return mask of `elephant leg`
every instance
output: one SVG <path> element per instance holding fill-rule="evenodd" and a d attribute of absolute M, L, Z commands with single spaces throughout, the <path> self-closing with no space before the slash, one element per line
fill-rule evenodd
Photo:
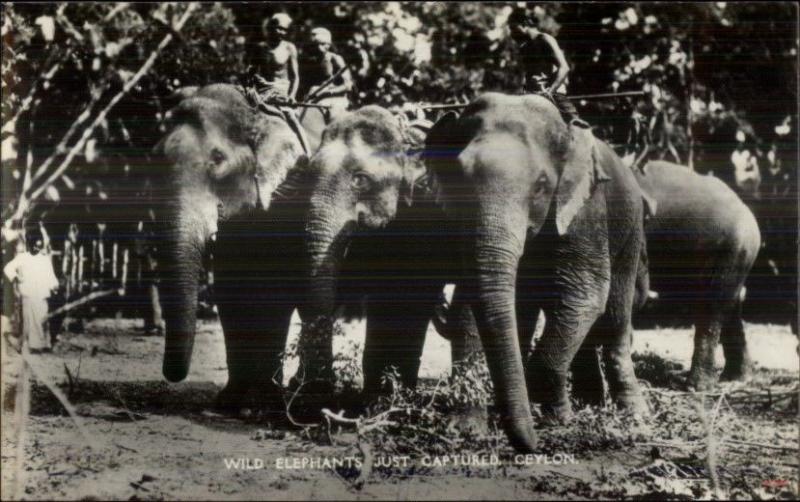
<path fill-rule="evenodd" d="M 567 374 L 570 364 L 584 340 L 598 313 L 591 315 L 582 314 L 573 316 L 557 312 L 546 312 L 547 320 L 543 334 L 529 360 L 527 374 L 529 395 L 532 401 L 540 403 L 543 416 L 546 423 L 563 423 L 570 418 L 572 411 L 567 390 Z"/>
<path fill-rule="evenodd" d="M 422 352 L 428 325 L 441 290 L 441 284 L 408 288 L 398 288 L 388 287 L 386 291 L 393 291 L 397 293 L 390 298 L 383 294 L 379 297 L 370 298 L 367 310 L 367 330 L 363 360 L 364 380 L 364 391 L 369 396 L 386 391 L 381 381 L 385 372 L 392 366 L 396 367 L 403 385 L 412 388 L 416 386 Z"/>
<path fill-rule="evenodd" d="M 598 336 L 596 327 L 592 327 L 583 344 L 575 355 L 571 365 L 572 386 L 571 390 L 573 398 L 584 405 L 599 406 L 603 405 L 605 401 L 604 379 L 600 364 L 599 347 L 596 342 Z"/>
<path fill-rule="evenodd" d="M 564 423 L 571 415 L 571 406 L 567 390 L 567 380 L 570 366 L 595 322 L 603 313 L 610 296 L 612 274 L 607 241 L 595 238 L 595 233 L 588 230 L 571 236 L 565 245 L 556 245 L 553 256 L 543 258 L 545 263 L 555 263 L 555 268 L 549 272 L 545 271 L 536 274 L 542 278 L 551 278 L 542 284 L 548 289 L 542 303 L 546 319 L 544 331 L 529 360 L 527 374 L 529 395 L 532 401 L 540 403 L 544 421 L 551 423 Z"/>
<path fill-rule="evenodd" d="M 597 344 L 603 346 L 602 353 L 610 396 L 619 407 L 643 414 L 647 412 L 646 402 L 643 397 L 635 373 L 631 355 L 632 339 L 632 313 L 636 294 L 637 274 L 641 244 L 636 240 L 617 256 L 612 271 L 611 285 L 605 314 L 598 320 L 593 338 Z"/>
<path fill-rule="evenodd" d="M 712 389 L 716 382 L 715 359 L 715 351 L 720 338 L 723 323 L 720 316 L 706 313 L 697 319 L 695 329 L 694 348 L 689 376 L 687 382 L 688 388 L 698 391 L 704 391 Z"/>
<path fill-rule="evenodd" d="M 722 340 L 725 345 L 726 356 L 730 353 L 732 357 L 731 370 L 745 363 L 746 349 L 744 342 L 744 334 L 741 324 L 739 295 L 746 275 L 747 268 L 742 266 L 738 249 L 731 249 L 729 253 L 722 256 L 717 256 L 703 268 L 708 271 L 706 276 L 709 280 L 707 287 L 700 291 L 701 296 L 696 309 L 695 344 L 687 386 L 692 389 L 703 391 L 713 388 L 717 380 L 715 365 L 715 350 L 725 331 L 727 336 Z M 733 325 L 731 331 L 727 332 L 728 324 L 735 322 L 734 318 L 738 320 L 739 326 Z"/>
<path fill-rule="evenodd" d="M 254 301 L 246 302 L 221 302 L 218 306 L 221 322 L 225 336 L 226 354 L 229 378 L 227 384 L 220 394 L 218 400 L 218 406 L 224 409 L 237 411 L 242 408 L 252 406 L 256 409 L 283 413 L 285 410 L 282 391 L 282 358 L 293 309 L 291 305 L 279 305 L 271 304 L 267 301 Z"/>
<path fill-rule="evenodd" d="M 533 337 L 536 330 L 539 314 L 541 309 L 539 303 L 528 298 L 518 295 L 516 301 L 516 313 L 518 334 L 521 354 L 522 354 L 523 362 L 527 362 L 531 354 Z M 518 281 L 517 292 L 530 290 Z"/>
<path fill-rule="evenodd" d="M 737 300 L 732 312 L 723 326 L 721 334 L 721 341 L 723 348 L 725 359 L 725 367 L 719 379 L 723 381 L 744 381 L 750 376 L 752 369 L 752 363 L 748 352 L 742 318 L 742 302 Z"/>
<path fill-rule="evenodd" d="M 471 306 L 465 297 L 463 288 L 457 286 L 454 292 L 449 312 L 447 324 L 451 345 L 452 376 L 454 380 L 460 377 L 477 366 L 486 364 L 476 321 Z M 489 433 L 489 416 L 486 404 L 464 403 L 451 409 L 449 423 L 457 430 L 474 434 L 485 435 Z"/>
<path fill-rule="evenodd" d="M 448 314 L 447 326 L 449 339 L 451 343 L 451 361 L 454 368 L 460 364 L 482 360 L 482 347 L 473 311 L 463 293 L 463 288 L 455 287 L 453 297 Z"/>
<path fill-rule="evenodd" d="M 602 352 L 610 395 L 615 404 L 621 408 L 633 411 L 634 413 L 647 414 L 647 404 L 642 395 L 638 381 L 635 375 L 634 368 L 631 356 L 632 326 L 629 319 L 627 323 L 620 323 L 612 322 L 608 324 L 608 337 L 610 343 L 604 344 Z"/>
<path fill-rule="evenodd" d="M 303 274 L 292 261 L 297 254 L 291 252 L 290 241 L 280 243 L 262 236 L 272 234 L 272 228 L 259 221 L 233 221 L 220 228 L 214 252 L 214 293 L 224 334 L 229 381 L 218 398 L 218 404 L 222 409 L 235 410 L 247 408 L 285 413 L 282 383 L 282 360 L 292 313 L 305 291 L 295 279 Z"/>

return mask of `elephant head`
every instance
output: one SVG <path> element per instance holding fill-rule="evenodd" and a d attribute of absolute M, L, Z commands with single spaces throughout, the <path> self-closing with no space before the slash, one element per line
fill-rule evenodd
<path fill-rule="evenodd" d="M 376 106 L 368 106 L 343 116 L 330 124 L 323 134 L 321 145 L 309 164 L 313 184 L 307 228 L 307 247 L 311 280 L 307 321 L 331 314 L 333 310 L 337 276 L 352 229 L 375 229 L 384 227 L 395 217 L 399 200 L 410 202 L 410 188 L 421 169 L 417 170 L 404 152 L 404 138 L 398 121 L 389 111 Z"/>
<path fill-rule="evenodd" d="M 450 219 L 460 222 L 467 238 L 464 251 L 467 267 L 464 284 L 474 309 L 504 426 L 513 446 L 520 450 L 533 450 L 535 440 L 521 353 L 517 339 L 515 304 L 517 268 L 527 241 L 546 227 L 559 236 L 568 235 L 571 224 L 593 193 L 596 186 L 608 177 L 596 157 L 594 141 L 589 132 L 568 127 L 551 101 L 538 96 L 509 96 L 489 92 L 468 106 L 460 117 L 446 116 L 433 127 L 426 143 L 426 163 L 436 179 L 444 207 Z"/>
<path fill-rule="evenodd" d="M 169 381 L 180 381 L 188 374 L 195 332 L 198 280 L 204 251 L 219 222 L 269 208 L 273 192 L 283 181 L 300 156 L 302 149 L 294 133 L 283 120 L 258 113 L 248 106 L 242 94 L 233 86 L 220 84 L 202 88 L 183 100 L 171 113 L 171 129 L 157 148 L 168 167 L 169 175 L 163 198 L 163 232 L 160 265 L 162 271 L 161 296 L 166 324 L 166 335 L 163 372 Z"/>

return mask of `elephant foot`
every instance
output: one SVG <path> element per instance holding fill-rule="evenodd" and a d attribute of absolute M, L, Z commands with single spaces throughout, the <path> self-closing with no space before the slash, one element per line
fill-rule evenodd
<path fill-rule="evenodd" d="M 650 415 L 649 407 L 646 401 L 642 395 L 638 393 L 628 393 L 616 396 L 615 397 L 615 403 L 618 408 L 632 414 L 634 418 L 643 419 Z"/>
<path fill-rule="evenodd" d="M 551 427 L 567 425 L 571 420 L 573 416 L 572 406 L 567 402 L 558 404 L 550 403 L 544 403 L 540 405 L 541 417 L 540 426 L 545 427 Z"/>
<path fill-rule="evenodd" d="M 215 407 L 217 411 L 226 415 L 233 416 L 244 419 L 265 418 L 280 420 L 285 416 L 285 407 L 282 390 L 274 386 L 230 384 L 229 382 L 217 396 Z"/>
<path fill-rule="evenodd" d="M 466 434 L 474 436 L 485 436 L 489 434 L 489 420 L 487 406 L 473 405 L 475 406 L 465 406 L 452 411 L 448 421 L 448 428 L 462 434 Z"/>
<path fill-rule="evenodd" d="M 741 382 L 749 380 L 752 375 L 753 367 L 748 358 L 745 360 L 733 363 L 726 362 L 726 364 L 720 376 L 720 381 L 726 382 L 737 381 Z"/>
<path fill-rule="evenodd" d="M 686 386 L 688 391 L 703 392 L 713 390 L 717 382 L 715 371 L 699 370 L 692 368 L 687 379 Z"/>

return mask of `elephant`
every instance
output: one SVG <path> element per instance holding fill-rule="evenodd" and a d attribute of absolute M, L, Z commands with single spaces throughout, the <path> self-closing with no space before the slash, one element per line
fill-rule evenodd
<path fill-rule="evenodd" d="M 689 388 L 706 391 L 716 383 L 714 356 L 716 346 L 721 341 L 725 357 L 725 366 L 720 378 L 724 380 L 741 380 L 747 378 L 751 368 L 741 316 L 741 308 L 744 284 L 761 247 L 761 234 L 755 216 L 731 188 L 714 176 L 702 176 L 683 166 L 662 161 L 653 161 L 634 173 L 643 190 L 656 201 L 658 209 L 655 216 L 645 223 L 649 265 L 650 288 L 657 291 L 662 301 L 677 305 L 686 304 L 690 305 L 695 325 L 694 351 L 688 381 Z"/>
<path fill-rule="evenodd" d="M 226 84 L 215 84 L 192 90 L 171 112 L 170 130 L 157 147 L 165 166 L 160 225 L 161 300 L 166 326 L 163 374 L 171 383 L 183 380 L 188 375 L 196 327 L 198 276 L 202 269 L 203 254 L 209 251 L 213 240 L 216 301 L 224 333 L 229 379 L 219 398 L 220 406 L 232 405 L 253 396 L 269 401 L 277 398 L 279 392 L 271 377 L 281 370 L 277 352 L 283 351 L 292 311 L 305 292 L 295 279 L 305 275 L 301 261 L 304 203 L 302 195 L 287 189 L 298 161 L 305 158 L 298 137 L 282 118 L 259 112 L 251 106 L 237 87 Z M 314 149 L 319 142 L 322 127 L 318 124 L 305 131 Z"/>
<path fill-rule="evenodd" d="M 612 393 L 621 405 L 639 409 L 644 406 L 630 359 L 630 320 L 638 262 L 643 240 L 644 201 L 636 180 L 609 148 L 564 123 L 555 106 L 543 97 L 487 93 L 471 104 L 458 119 L 440 120 L 428 136 L 425 155 L 438 186 L 445 218 L 436 224 L 442 234 L 458 241 L 458 283 L 475 312 L 503 423 L 514 448 L 532 452 L 535 442 L 525 374 L 515 327 L 533 324 L 525 318 L 537 303 L 552 315 L 537 357 L 530 366 L 527 378 L 540 381 L 538 398 L 547 412 L 563 419 L 569 412 L 566 391 L 566 374 L 573 356 L 591 327 L 598 321 L 592 336 L 608 348 L 607 362 L 612 376 Z M 327 129 L 321 147 L 310 163 L 316 180 L 312 193 L 307 231 L 310 266 L 310 304 L 316 316 L 330 315 L 337 292 L 341 258 L 357 228 L 381 229 L 398 216 L 398 200 L 407 199 L 414 175 L 401 151 L 400 139 L 392 127 L 370 130 L 359 126 L 355 118 Z M 409 327 L 401 311 L 411 312 L 410 307 L 389 307 L 395 288 L 386 287 L 383 311 L 367 313 L 367 344 L 373 343 L 369 327 L 377 323 L 387 327 L 377 354 L 392 354 L 386 341 L 394 329 Z M 422 273 L 416 283 L 441 291 L 442 277 L 432 282 Z M 400 288 L 398 306 L 416 297 L 414 288 Z M 366 366 L 382 359 L 365 350 L 365 387 L 367 383 Z M 402 339 L 394 344 L 417 344 L 416 337 Z M 365 145 L 364 136 L 379 139 Z M 427 325 L 429 312 L 418 320 Z"/>
<path fill-rule="evenodd" d="M 367 333 L 363 361 L 365 398 L 382 392 L 381 378 L 390 363 L 398 368 L 403 385 L 415 386 L 426 329 L 445 285 L 457 268 L 450 266 L 456 257 L 443 225 L 444 213 L 419 179 L 424 169 L 407 151 L 410 135 L 390 112 L 378 106 L 368 106 L 335 120 L 326 130 L 320 147 L 308 164 L 311 181 L 307 234 L 307 255 L 310 280 L 307 319 L 331 317 L 337 303 L 353 303 L 366 296 L 366 319 Z M 318 341 L 324 349 L 330 346 L 329 333 Z M 327 377 L 333 377 L 327 362 Z M 323 359 L 312 364 L 326 364 Z"/>
<path fill-rule="evenodd" d="M 571 414 L 566 389 L 568 367 L 584 341 L 603 346 L 611 393 L 618 405 L 640 412 L 646 409 L 633 370 L 630 354 L 631 317 L 640 255 L 645 247 L 643 226 L 647 202 L 633 175 L 606 144 L 592 139 L 587 131 L 565 124 L 551 101 L 539 96 L 509 96 L 489 92 L 470 105 L 458 119 L 439 122 L 430 133 L 426 149 L 437 154 L 431 166 L 440 183 L 447 212 L 457 218 L 471 239 L 463 253 L 468 278 L 460 285 L 474 313 L 507 434 L 517 450 L 533 449 L 534 437 L 528 397 L 542 404 L 543 415 L 563 421 Z M 525 368 L 520 348 L 530 346 L 535 317 L 542 308 L 548 319 L 543 335 Z"/>

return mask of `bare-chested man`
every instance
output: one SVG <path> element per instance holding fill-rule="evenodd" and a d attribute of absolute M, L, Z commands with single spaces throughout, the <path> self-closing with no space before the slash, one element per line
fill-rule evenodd
<path fill-rule="evenodd" d="M 324 28 L 318 27 L 313 29 L 311 33 L 312 43 L 312 49 L 309 59 L 310 64 L 308 71 L 304 71 L 304 79 L 310 86 L 306 99 L 329 106 L 330 118 L 333 118 L 347 110 L 349 104 L 348 95 L 352 88 L 352 76 L 343 58 L 331 50 L 332 38 L 330 31 Z"/>
<path fill-rule="evenodd" d="M 573 103 L 566 98 L 566 87 L 569 67 L 564 54 L 554 37 L 533 26 L 528 14 L 524 8 L 518 6 L 510 15 L 507 21 L 512 39 L 516 42 L 522 69 L 524 73 L 524 86 L 526 92 L 539 94 L 548 97 L 558 107 L 565 121 L 584 127 L 588 127 L 587 123 L 580 119 Z"/>
<path fill-rule="evenodd" d="M 294 44 L 287 40 L 288 31 L 293 21 L 286 13 L 275 13 L 263 26 L 265 41 L 258 46 L 249 69 L 251 83 L 262 103 L 280 105 L 280 102 L 291 103 L 295 101 L 299 83 L 298 60 L 297 50 Z M 280 107 L 287 122 L 297 135 L 305 152 L 309 152 L 309 144 L 304 131 L 292 109 L 287 107 Z M 269 112 L 267 105 L 258 105 L 265 106 L 264 111 Z"/>
<path fill-rule="evenodd" d="M 256 90 L 263 99 L 278 99 L 292 101 L 296 98 L 299 82 L 297 49 L 293 43 L 287 40 L 287 36 L 292 20 L 286 13 L 276 13 L 264 25 L 265 42 L 259 46 L 251 68 L 253 80 Z"/>

